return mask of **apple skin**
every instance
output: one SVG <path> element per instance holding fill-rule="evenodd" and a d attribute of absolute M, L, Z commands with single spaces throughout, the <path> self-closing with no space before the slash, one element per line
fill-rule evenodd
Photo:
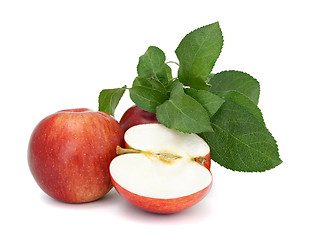
<path fill-rule="evenodd" d="M 209 171 L 211 168 L 211 162 L 210 151 L 205 157 L 204 155 L 205 160 L 203 164 Z"/>
<path fill-rule="evenodd" d="M 129 128 L 133 126 L 141 124 L 154 123 L 159 123 L 159 122 L 156 117 L 156 114 L 144 110 L 135 105 L 126 110 L 119 122 L 124 132 Z"/>
<path fill-rule="evenodd" d="M 131 192 L 127 190 L 122 187 L 112 178 L 111 178 L 114 186 L 118 193 L 125 199 L 133 205 L 145 211 L 162 214 L 169 214 L 178 212 L 186 209 L 193 206 L 201 200 L 207 195 L 210 190 L 212 186 L 212 182 L 205 188 L 193 194 L 177 198 L 167 199 L 152 198 L 139 195 Z"/>
<path fill-rule="evenodd" d="M 28 162 L 30 170 L 34 178 L 43 191 L 51 197 L 60 201 L 71 203 L 80 203 L 93 201 L 98 199 L 105 195 L 112 187 L 109 171 L 109 166 L 111 161 L 116 155 L 116 145 L 123 146 L 123 131 L 118 123 L 113 117 L 106 113 L 93 111 L 85 108 L 75 109 L 63 110 L 48 116 L 38 123 L 30 138 L 28 149 Z"/>

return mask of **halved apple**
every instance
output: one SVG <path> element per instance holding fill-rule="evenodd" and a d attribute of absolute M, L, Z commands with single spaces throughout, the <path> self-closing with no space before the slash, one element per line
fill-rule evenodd
<path fill-rule="evenodd" d="M 212 175 L 210 171 L 206 166 L 210 167 L 210 149 L 208 145 L 202 138 L 195 134 L 188 134 L 167 128 L 161 124 L 153 123 L 155 124 L 144 124 L 134 126 L 127 130 L 124 137 L 126 143 L 127 149 L 118 148 L 117 151 L 120 155 L 113 159 L 110 165 L 110 172 L 112 181 L 115 188 L 119 194 L 132 204 L 144 210 L 157 213 L 173 213 L 183 210 L 192 206 L 204 198 L 211 188 L 212 182 Z"/>

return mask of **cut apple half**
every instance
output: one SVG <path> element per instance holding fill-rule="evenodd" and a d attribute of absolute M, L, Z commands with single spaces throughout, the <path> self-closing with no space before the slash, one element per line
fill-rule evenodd
<path fill-rule="evenodd" d="M 183 210 L 192 206 L 201 200 L 210 190 L 212 183 L 212 175 L 210 171 L 207 167 L 210 167 L 210 149 L 208 145 L 202 138 L 195 134 L 188 134 L 167 128 L 161 124 L 155 123 L 132 126 L 127 130 L 124 137 L 127 149 L 118 147 L 117 152 L 120 155 L 113 159 L 110 165 L 110 172 L 113 185 L 120 195 L 134 205 L 144 210 L 157 213 L 173 213 Z"/>

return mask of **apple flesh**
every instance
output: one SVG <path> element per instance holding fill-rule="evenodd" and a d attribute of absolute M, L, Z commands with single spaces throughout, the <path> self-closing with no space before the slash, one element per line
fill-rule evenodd
<path fill-rule="evenodd" d="M 132 204 L 142 209 L 150 212 L 166 214 L 181 211 L 192 206 L 204 198 L 211 188 L 212 182 L 212 175 L 209 169 L 205 167 L 200 159 L 205 159 L 209 154 L 210 150 L 208 144 L 196 134 L 186 134 L 167 128 L 161 124 L 147 124 L 137 125 L 127 130 L 124 137 L 125 142 L 129 149 L 118 149 L 118 154 L 122 154 L 112 160 L 110 167 L 110 172 L 112 181 L 115 188 L 122 197 Z"/>
<path fill-rule="evenodd" d="M 112 187 L 109 171 L 109 166 L 111 161 L 116 155 L 116 146 L 123 146 L 123 132 L 119 124 L 113 117 L 106 113 L 93 111 L 88 109 L 70 109 L 57 112 L 45 118 L 37 125 L 32 134 L 29 142 L 28 153 L 28 161 L 29 167 L 34 178 L 43 191 L 51 197 L 60 201 L 71 203 L 80 203 L 93 201 L 98 199 L 105 195 Z"/>
<path fill-rule="evenodd" d="M 156 114 L 144 110 L 135 105 L 126 110 L 126 111 L 121 118 L 119 122 L 124 132 L 131 127 L 137 125 L 141 124 L 154 123 L 159 123 L 156 117 Z"/>

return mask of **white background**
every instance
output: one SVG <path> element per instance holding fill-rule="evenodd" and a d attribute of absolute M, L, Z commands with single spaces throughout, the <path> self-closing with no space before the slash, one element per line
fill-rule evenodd
<path fill-rule="evenodd" d="M 64 0 L 44 1 L 30 1 L 1 0 L 0 5 L 0 100 L 1 107 L 0 142 L 1 149 L 0 166 L 0 239 L 126 239 L 173 239 L 181 238 L 226 239 L 308 239 L 308 182 L 308 93 L 309 19 L 306 1 L 166 1 L 68 1 Z M 28 168 L 27 159 L 27 146 L 30 135 L 36 124 L 44 117 L 59 110 L 70 108 L 86 107 L 96 110 L 98 94 L 103 88 L 113 88 L 130 85 L 135 76 L 138 57 L 143 54 L 150 45 L 158 46 L 165 52 L 168 60 L 177 60 L 174 51 L 182 38 L 192 30 L 219 20 L 224 36 L 224 46 L 213 72 L 233 69 L 247 72 L 259 80 L 261 87 L 260 106 L 268 127 L 278 142 L 283 164 L 273 170 L 262 173 L 241 173 L 230 171 L 213 162 L 212 169 L 214 180 L 213 188 L 207 197 L 197 205 L 180 213 L 169 215 L 157 215 L 144 212 L 133 207 L 126 202 L 113 190 L 100 200 L 92 203 L 73 205 L 58 202 L 46 196 L 36 184 Z M 116 114 L 117 120 L 132 103 L 127 94 L 121 102 Z"/>

